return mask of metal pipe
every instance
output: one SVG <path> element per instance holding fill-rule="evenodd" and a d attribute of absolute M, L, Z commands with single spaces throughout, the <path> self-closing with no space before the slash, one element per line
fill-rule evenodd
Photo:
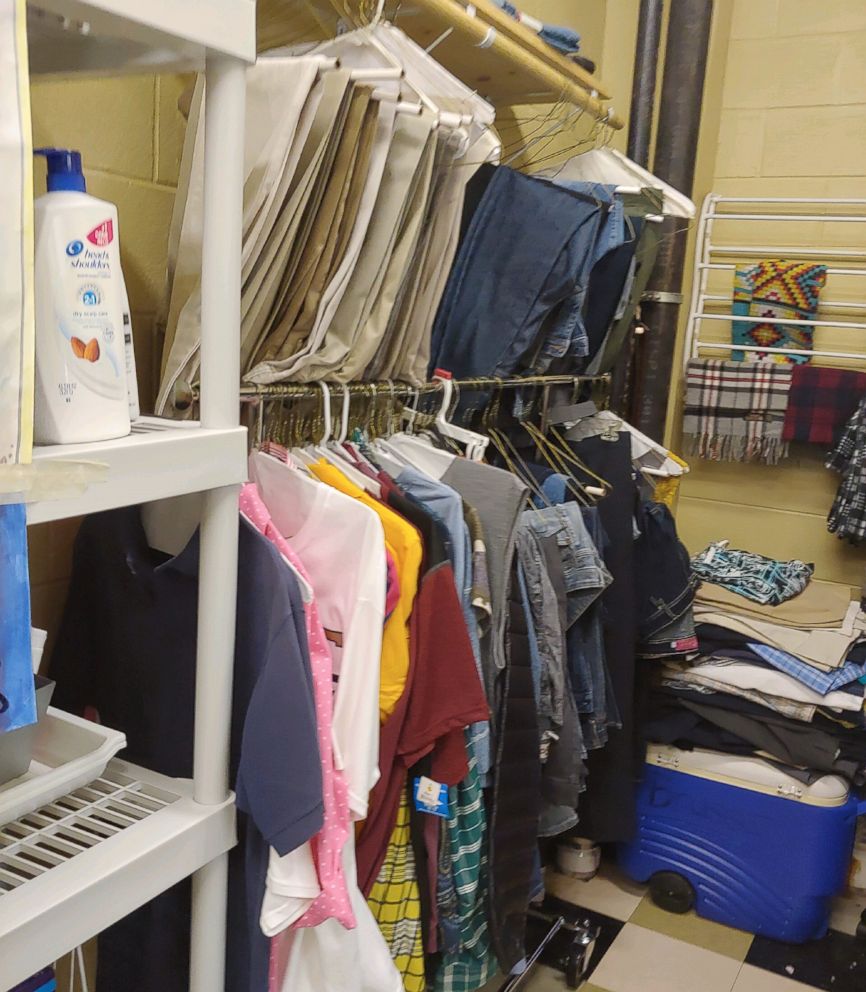
<path fill-rule="evenodd" d="M 460 390 L 504 388 L 511 389 L 537 385 L 545 386 L 564 385 L 575 386 L 583 383 L 608 381 L 611 376 L 607 373 L 594 375 L 544 375 L 506 378 L 478 377 L 453 380 L 454 385 Z M 408 383 L 395 381 L 385 382 L 342 383 L 323 382 L 325 386 L 341 391 L 345 389 L 352 395 L 388 395 L 401 398 L 435 394 L 443 389 L 442 381 L 431 381 L 416 387 Z M 255 402 L 259 400 L 267 401 L 273 399 L 322 397 L 320 384 L 278 383 L 264 386 L 249 385 L 241 386 L 239 391 L 240 399 Z M 193 386 L 193 395 L 197 392 Z"/>
<path fill-rule="evenodd" d="M 834 309 L 853 310 L 866 310 L 866 302 L 840 301 L 828 300 L 821 298 L 818 307 L 819 311 L 832 308 Z M 704 294 L 702 299 L 706 302 L 718 302 L 726 304 L 730 304 L 731 300 L 731 295 L 715 294 Z"/>
<path fill-rule="evenodd" d="M 781 246 L 718 245 L 710 243 L 707 247 L 710 254 L 731 254 L 747 257 L 761 255 L 770 255 L 774 257 L 785 258 L 792 256 L 814 256 L 820 258 L 841 258 L 860 259 L 866 257 L 866 250 L 860 249 L 811 247 Z M 716 221 L 723 219 L 717 216 L 712 219 Z"/>
<path fill-rule="evenodd" d="M 656 175 L 687 195 L 692 195 L 713 7 L 713 0 L 679 0 L 671 5 L 653 171 Z M 649 329 L 643 337 L 640 397 L 631 419 L 635 426 L 655 440 L 661 441 L 664 433 L 680 305 L 672 302 L 646 302 L 641 309 L 641 317 Z M 685 259 L 686 235 L 679 218 L 666 218 L 656 264 L 648 286 L 650 292 L 679 293 L 682 286 Z"/>
<path fill-rule="evenodd" d="M 763 222 L 774 221 L 817 222 L 850 222 L 861 223 L 866 222 L 866 215 L 812 214 L 761 214 L 721 213 L 715 215 L 715 220 L 739 220 L 750 221 L 754 220 Z"/>
<path fill-rule="evenodd" d="M 630 112 L 627 150 L 629 157 L 642 166 L 648 167 L 651 140 L 657 78 L 658 59 L 664 4 L 664 0 L 641 0 L 635 51 L 635 60 Z"/>
<path fill-rule="evenodd" d="M 860 322 L 849 322 L 819 319 L 793 319 L 762 316 L 748 316 L 729 313 L 721 314 L 701 313 L 694 314 L 697 321 L 706 320 L 743 322 L 747 323 L 764 324 L 768 323 L 794 326 L 819 327 L 829 327 L 845 329 L 866 329 L 866 323 Z"/>
<path fill-rule="evenodd" d="M 664 0 L 641 0 L 636 41 L 627 151 L 631 158 L 644 167 L 648 167 L 653 124 Z M 611 408 L 625 412 L 632 404 L 635 369 L 633 365 L 638 343 L 634 335 L 634 322 L 623 347 L 615 362 L 610 393 Z"/>
<path fill-rule="evenodd" d="M 863 353 L 836 352 L 836 351 L 777 348 L 772 346 L 746 345 L 735 343 L 696 340 L 696 349 L 719 350 L 753 352 L 762 352 L 768 355 L 785 355 L 802 356 L 812 358 L 827 358 L 852 360 L 862 362 L 864 357 Z"/>
<path fill-rule="evenodd" d="M 866 275 L 866 268 L 857 269 L 851 268 L 840 268 L 828 267 L 825 274 L 830 275 L 861 276 Z M 733 263 L 712 263 L 700 262 L 695 266 L 699 270 L 727 270 L 732 271 L 736 269 L 737 265 Z M 790 253 L 792 252 L 797 253 L 798 249 L 786 249 Z M 819 255 L 817 249 L 814 254 Z M 799 254 L 806 253 L 801 251 Z"/>

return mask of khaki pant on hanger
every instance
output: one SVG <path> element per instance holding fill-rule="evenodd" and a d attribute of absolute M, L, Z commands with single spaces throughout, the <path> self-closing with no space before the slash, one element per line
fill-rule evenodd
<path fill-rule="evenodd" d="M 204 133 L 202 113 L 204 96 L 203 85 L 199 79 L 192 104 L 169 243 L 171 291 L 163 356 L 163 376 L 156 411 L 164 412 L 175 381 L 193 378 L 198 368 L 198 349 L 200 341 L 200 282 L 203 205 L 203 173 Z M 245 140 L 244 235 L 268 206 L 288 154 L 305 103 L 321 66 L 321 58 L 275 58 L 263 60 L 247 74 L 247 124 Z"/>
<path fill-rule="evenodd" d="M 353 217 L 357 210 L 360 188 L 351 182 L 357 166 L 366 170 L 369 158 L 370 144 L 363 130 L 372 91 L 367 87 L 354 87 L 332 167 L 320 202 L 301 252 L 279 322 L 270 330 L 265 358 L 287 358 L 297 352 L 309 334 L 329 272 L 346 210 Z M 354 200 L 348 202 L 351 191 Z"/>
<path fill-rule="evenodd" d="M 381 283 L 410 194 L 413 182 L 432 127 L 432 117 L 425 115 L 418 117 L 400 115 L 396 121 L 382 179 L 368 229 L 354 270 L 322 344 L 315 354 L 300 355 L 298 362 L 270 363 L 269 378 L 257 378 L 253 381 L 275 381 L 289 377 L 303 381 L 310 381 L 332 374 L 344 363 L 372 306 Z"/>
<path fill-rule="evenodd" d="M 420 236 L 421 224 L 426 212 L 431 184 L 436 147 L 435 134 L 431 129 L 410 187 L 410 192 L 391 255 L 385 267 L 378 294 L 353 348 L 337 377 L 338 381 L 347 382 L 360 377 L 380 346 L 385 340 L 395 303 L 408 276 Z"/>
<path fill-rule="evenodd" d="M 338 124 L 348 107 L 349 80 L 346 73 L 329 72 L 324 75 L 321 92 L 308 125 L 308 130 L 298 157 L 297 176 L 290 185 L 285 205 L 272 229 L 261 265 L 245 286 L 242 295 L 242 332 L 241 369 L 246 371 L 254 362 L 255 356 L 263 350 L 271 332 L 275 313 L 297 266 L 306 231 L 312 221 L 311 206 L 318 202 L 323 190 L 323 178 L 336 153 Z"/>
<path fill-rule="evenodd" d="M 429 251 L 434 225 L 434 212 L 441 197 L 446 159 L 444 142 L 440 132 L 436 138 L 436 143 L 431 180 L 418 239 L 392 309 L 384 336 L 373 359 L 366 369 L 365 379 L 376 380 L 392 377 L 392 369 L 402 352 L 407 333 L 409 316 L 425 272 L 430 264 Z"/>

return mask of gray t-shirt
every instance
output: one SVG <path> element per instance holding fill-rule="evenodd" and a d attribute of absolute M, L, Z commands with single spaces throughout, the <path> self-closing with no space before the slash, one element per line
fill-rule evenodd
<path fill-rule="evenodd" d="M 515 549 L 517 524 L 526 499 L 527 487 L 512 473 L 489 465 L 458 458 L 453 461 L 442 477 L 442 481 L 457 491 L 469 505 L 476 509 L 484 528 L 490 581 L 491 617 L 490 637 L 485 637 L 481 645 L 481 658 L 488 698 L 493 699 L 493 686 L 497 673 L 506 667 L 505 634 L 508 585 Z"/>

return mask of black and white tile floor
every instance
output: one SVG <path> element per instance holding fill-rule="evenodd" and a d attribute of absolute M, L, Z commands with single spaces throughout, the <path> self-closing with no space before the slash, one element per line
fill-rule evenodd
<path fill-rule="evenodd" d="M 644 889 L 623 878 L 615 868 L 604 866 L 598 876 L 587 883 L 551 873 L 547 878 L 549 908 L 571 919 L 588 917 L 601 927 L 601 934 L 583 992 L 806 992 L 817 989 L 827 992 L 866 992 L 866 943 L 853 937 L 862 911 L 866 906 L 866 894 L 837 901 L 828 935 L 823 940 L 799 946 L 778 943 L 699 918 L 693 913 L 677 916 L 655 907 Z M 526 985 L 523 992 L 559 992 L 567 987 L 562 969 L 570 940 L 554 941 Z M 483 991 L 494 992 L 503 983 L 501 978 Z"/>

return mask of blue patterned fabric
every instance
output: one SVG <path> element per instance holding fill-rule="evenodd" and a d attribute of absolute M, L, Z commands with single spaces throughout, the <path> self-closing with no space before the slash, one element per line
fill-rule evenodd
<path fill-rule="evenodd" d="M 778 605 L 796 596 L 804 590 L 814 571 L 814 565 L 797 560 L 780 561 L 747 551 L 728 549 L 726 540 L 712 544 L 691 559 L 692 569 L 697 576 L 758 603 L 766 605 Z"/>
<path fill-rule="evenodd" d="M 783 651 L 767 645 L 750 642 L 747 647 L 774 667 L 794 677 L 815 691 L 823 695 L 848 685 L 866 676 L 866 663 L 861 663 L 849 661 L 831 672 L 824 672 Z"/>

